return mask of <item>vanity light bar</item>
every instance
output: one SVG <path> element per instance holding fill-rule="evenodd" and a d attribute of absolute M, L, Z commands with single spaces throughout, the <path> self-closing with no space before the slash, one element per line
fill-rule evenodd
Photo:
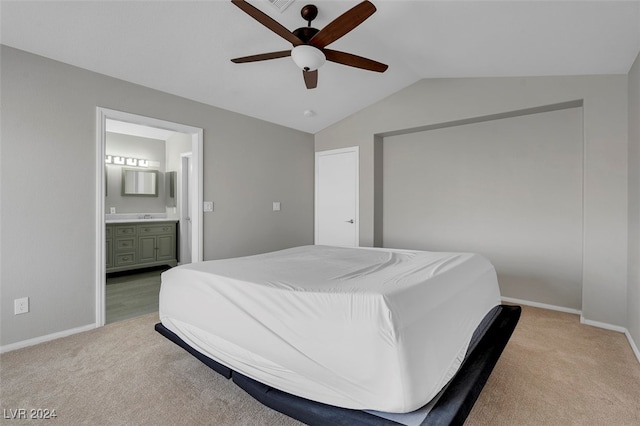
<path fill-rule="evenodd" d="M 145 159 L 139 159 L 128 157 L 105 155 L 105 164 L 111 164 L 122 165 L 144 167 L 149 167 L 149 160 Z"/>

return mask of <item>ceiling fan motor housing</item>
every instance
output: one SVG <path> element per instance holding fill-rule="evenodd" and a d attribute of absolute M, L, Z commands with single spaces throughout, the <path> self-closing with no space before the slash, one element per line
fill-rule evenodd
<path fill-rule="evenodd" d="M 302 27 L 293 31 L 293 34 L 306 44 L 314 36 L 319 32 L 319 30 L 315 28 L 311 27 Z"/>

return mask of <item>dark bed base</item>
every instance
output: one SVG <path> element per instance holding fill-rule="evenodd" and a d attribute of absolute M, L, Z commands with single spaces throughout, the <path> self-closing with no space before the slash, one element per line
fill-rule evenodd
<path fill-rule="evenodd" d="M 441 394 L 438 400 L 421 425 L 462 425 L 472 408 L 515 328 L 520 316 L 521 310 L 520 306 L 499 305 L 490 312 L 476 331 L 462 366 Z M 192 348 L 174 333 L 159 323 L 155 325 L 156 331 L 183 348 L 212 369 L 233 381 L 250 395 L 265 405 L 293 418 L 310 425 L 395 425 L 402 424 L 359 410 L 347 409 L 316 402 L 283 392 L 249 378 L 211 359 Z"/>

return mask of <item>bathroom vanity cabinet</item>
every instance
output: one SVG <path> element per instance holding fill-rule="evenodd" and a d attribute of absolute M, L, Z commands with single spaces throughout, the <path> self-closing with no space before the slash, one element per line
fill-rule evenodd
<path fill-rule="evenodd" d="M 177 242 L 176 221 L 142 221 L 140 222 L 122 222 L 106 224 L 106 273 L 164 265 L 177 266 Z"/>

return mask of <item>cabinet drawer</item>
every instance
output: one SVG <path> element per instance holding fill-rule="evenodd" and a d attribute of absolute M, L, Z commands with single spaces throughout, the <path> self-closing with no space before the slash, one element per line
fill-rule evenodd
<path fill-rule="evenodd" d="M 145 235 L 155 235 L 173 233 L 175 232 L 175 224 L 172 223 L 168 224 L 141 225 L 138 226 L 138 235 L 142 236 Z"/>
<path fill-rule="evenodd" d="M 105 237 L 108 239 L 112 237 L 112 227 L 108 225 L 105 228 Z"/>
<path fill-rule="evenodd" d="M 124 226 L 116 226 L 115 231 L 116 237 L 121 236 L 135 236 L 136 234 L 136 226 L 134 225 L 126 225 Z"/>
<path fill-rule="evenodd" d="M 135 253 L 131 252 L 129 253 L 119 253 L 115 255 L 115 265 L 116 267 L 121 266 L 131 265 L 136 263 L 136 258 Z"/>
<path fill-rule="evenodd" d="M 116 238 L 115 243 L 115 250 L 121 252 L 125 251 L 130 252 L 135 249 L 136 244 L 135 243 L 135 237 L 131 237 L 133 238 Z"/>

